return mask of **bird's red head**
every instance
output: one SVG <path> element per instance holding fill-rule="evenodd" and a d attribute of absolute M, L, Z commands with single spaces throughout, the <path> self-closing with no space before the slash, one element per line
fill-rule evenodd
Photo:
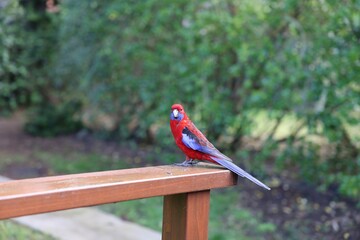
<path fill-rule="evenodd" d="M 186 114 L 182 105 L 180 104 L 173 104 L 171 108 L 171 110 L 170 119 L 176 121 L 181 121 L 186 115 Z"/>

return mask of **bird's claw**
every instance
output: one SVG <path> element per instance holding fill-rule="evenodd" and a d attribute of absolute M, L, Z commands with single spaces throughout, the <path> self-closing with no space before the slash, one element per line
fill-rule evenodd
<path fill-rule="evenodd" d="M 176 163 L 173 165 L 187 167 L 196 165 L 198 162 L 199 161 L 191 159 L 189 160 L 185 160 L 184 162 L 180 163 Z"/>

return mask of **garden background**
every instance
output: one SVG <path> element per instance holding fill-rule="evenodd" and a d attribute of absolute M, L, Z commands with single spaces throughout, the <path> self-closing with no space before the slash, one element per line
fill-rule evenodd
<path fill-rule="evenodd" d="M 19 178 L 167 164 L 183 161 L 183 156 L 174 144 L 168 125 L 171 104 L 179 102 L 184 105 L 190 117 L 214 144 L 237 163 L 272 187 L 272 192 L 265 192 L 243 180 L 236 188 L 214 191 L 211 202 L 210 233 L 211 239 L 268 238 L 279 239 L 355 239 L 360 236 L 359 224 L 360 172 L 360 2 L 356 0 L 341 1 L 321 0 L 297 1 L 293 0 L 163 1 L 148 0 L 144 1 L 41 1 L 1 0 L 0 5 L 0 135 L 0 174 Z M 161 228 L 161 199 L 156 198 L 103 206 L 105 210 L 157 230 Z M 17 232 L 19 227 L 4 221 L 0 226 L 2 234 Z"/>

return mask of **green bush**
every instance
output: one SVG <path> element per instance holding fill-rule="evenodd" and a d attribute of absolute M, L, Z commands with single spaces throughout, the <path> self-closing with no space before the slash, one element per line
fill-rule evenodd
<path fill-rule="evenodd" d="M 0 113 L 10 112 L 22 106 L 27 106 L 48 101 L 50 96 L 49 91 L 53 86 L 49 76 L 52 74 L 50 68 L 53 54 L 57 45 L 55 32 L 57 34 L 56 15 L 47 13 L 45 2 L 41 1 L 26 1 L 10 0 L 3 2 L 1 7 L 0 22 L 1 26 L 0 31 Z"/>
<path fill-rule="evenodd" d="M 64 104 L 60 105 L 44 104 L 36 107 L 33 107 L 29 113 L 28 120 L 24 127 L 25 132 L 35 136 L 50 137 L 67 134 L 74 133 L 78 131 L 82 128 L 82 125 L 78 115 L 81 108 L 81 104 L 74 102 Z"/>
<path fill-rule="evenodd" d="M 26 93 L 26 81 L 25 79 L 28 73 L 26 66 L 22 59 L 18 56 L 20 49 L 24 47 L 24 42 L 20 36 L 21 32 L 18 26 L 21 22 L 23 15 L 22 9 L 18 6 L 17 1 L 9 1 L 5 3 L 2 10 L 2 14 L 0 14 L 0 21 L 1 25 L 0 32 L 0 95 L 0 113 L 5 113 L 15 108 L 20 104 L 26 102 L 27 98 Z"/>

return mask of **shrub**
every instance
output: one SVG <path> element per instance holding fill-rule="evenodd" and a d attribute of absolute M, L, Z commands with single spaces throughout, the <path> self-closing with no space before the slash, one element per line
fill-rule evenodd
<path fill-rule="evenodd" d="M 35 136 L 50 137 L 67 134 L 74 133 L 78 131 L 82 128 L 82 125 L 78 115 L 81 109 L 81 104 L 74 102 L 59 105 L 45 104 L 39 106 L 33 107 L 29 113 L 28 120 L 24 127 L 25 132 Z"/>

